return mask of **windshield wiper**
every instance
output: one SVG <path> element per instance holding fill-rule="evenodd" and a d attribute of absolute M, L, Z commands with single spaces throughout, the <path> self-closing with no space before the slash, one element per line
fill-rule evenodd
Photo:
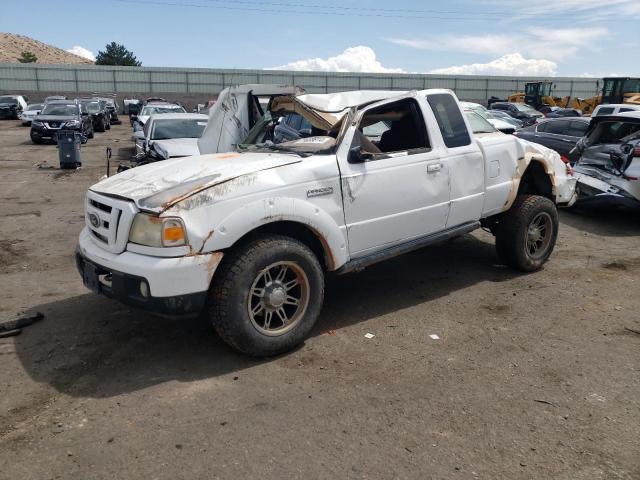
<path fill-rule="evenodd" d="M 271 144 L 264 143 L 260 144 L 238 144 L 237 148 L 241 150 L 247 150 L 251 148 L 256 149 L 266 149 L 274 151 L 280 151 L 295 154 L 303 158 L 311 156 L 312 154 L 308 152 L 301 152 L 293 148 L 288 147 L 277 144 Z"/>

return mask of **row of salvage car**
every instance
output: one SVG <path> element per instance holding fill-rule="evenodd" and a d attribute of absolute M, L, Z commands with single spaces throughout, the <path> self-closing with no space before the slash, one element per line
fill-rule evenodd
<path fill-rule="evenodd" d="M 467 113 L 480 116 L 497 129 L 501 131 L 535 143 L 541 144 L 558 152 L 563 160 L 572 166 L 574 175 L 577 179 L 578 204 L 608 205 L 640 208 L 640 121 L 640 105 L 626 104 L 601 105 L 595 108 L 592 116 L 584 116 L 572 109 L 555 110 L 545 115 L 524 104 L 511 104 L 513 109 L 532 110 L 528 124 L 518 124 L 519 119 L 512 117 L 510 120 L 495 114 L 496 103 L 492 104 L 490 110 L 476 103 L 462 102 L 463 107 Z"/>

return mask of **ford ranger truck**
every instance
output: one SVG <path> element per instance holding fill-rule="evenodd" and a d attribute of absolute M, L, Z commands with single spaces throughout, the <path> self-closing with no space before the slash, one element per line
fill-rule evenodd
<path fill-rule="evenodd" d="M 98 182 L 87 191 L 85 209 L 86 225 L 80 234 L 76 258 L 85 286 L 116 300 L 165 315 L 205 315 L 225 342 L 249 356 L 267 356 L 282 353 L 303 342 L 321 313 L 326 273 L 340 274 L 361 270 L 374 263 L 484 227 L 495 235 L 498 256 L 506 265 L 525 272 L 540 269 L 552 253 L 558 232 L 557 205 L 570 205 L 575 199 L 575 180 L 556 152 L 499 132 L 474 136 L 452 90 L 435 89 L 420 91 L 360 91 L 329 94 L 284 95 L 276 97 L 234 152 L 207 154 L 159 162 L 132 169 Z M 297 139 L 276 143 L 274 133 L 279 122 L 290 115 L 301 115 L 307 128 Z"/>

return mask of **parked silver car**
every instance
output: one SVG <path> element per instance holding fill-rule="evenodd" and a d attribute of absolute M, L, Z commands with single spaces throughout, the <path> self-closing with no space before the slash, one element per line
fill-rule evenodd
<path fill-rule="evenodd" d="M 576 152 L 580 155 L 574 167 L 574 173 L 578 181 L 576 189 L 579 194 L 579 203 L 622 206 L 640 209 L 640 112 L 629 112 L 627 113 L 593 117 L 590 127 L 585 136 L 576 145 Z"/>

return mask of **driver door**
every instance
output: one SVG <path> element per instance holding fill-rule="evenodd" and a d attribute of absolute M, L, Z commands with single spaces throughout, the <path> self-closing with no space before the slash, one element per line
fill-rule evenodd
<path fill-rule="evenodd" d="M 341 170 L 345 221 L 347 228 L 350 256 L 354 258 L 445 229 L 450 206 L 448 166 L 431 147 L 420 104 L 413 98 L 405 98 L 394 102 L 377 103 L 363 110 L 359 115 L 358 124 L 346 136 L 339 154 L 339 161 Z"/>

